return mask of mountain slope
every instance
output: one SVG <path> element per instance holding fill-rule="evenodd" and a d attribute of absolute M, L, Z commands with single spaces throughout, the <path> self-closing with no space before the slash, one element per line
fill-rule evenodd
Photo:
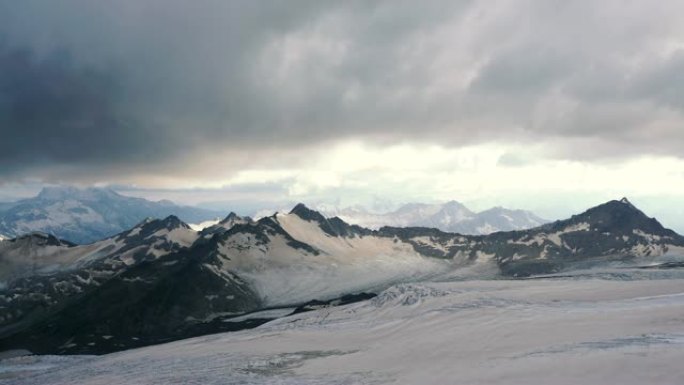
<path fill-rule="evenodd" d="M 451 261 L 439 260 L 422 255 L 409 244 L 379 235 L 370 230 L 347 224 L 338 218 L 326 218 L 319 213 L 299 204 L 289 214 L 279 214 L 261 219 L 253 226 L 236 226 L 217 240 L 218 254 L 224 257 L 224 268 L 234 272 L 249 282 L 262 297 L 267 305 L 275 306 L 303 302 L 313 299 L 325 299 L 337 297 L 347 293 L 378 289 L 395 282 L 424 279 L 451 269 Z"/>
<path fill-rule="evenodd" d="M 335 215 L 348 222 L 374 229 L 378 229 L 385 226 L 396 227 L 424 227 L 435 228 L 443 231 L 471 235 L 482 235 L 500 231 L 509 231 L 525 229 L 536 227 L 547 222 L 543 219 L 528 211 L 520 210 L 511 210 L 499 207 L 494 208 L 477 213 L 470 210 L 461 203 L 452 201 L 441 204 L 433 204 L 413 203 L 407 204 L 392 212 L 382 214 L 370 213 L 358 207 L 343 209 L 336 209 L 325 205 L 322 211 L 328 215 Z"/>
<path fill-rule="evenodd" d="M 17 258 L 10 259 L 17 250 L 20 257 L 26 237 L 36 238 L 36 234 L 4 242 L 1 244 L 18 244 L 22 247 L 5 249 L 0 256 L 0 260 L 9 265 L 13 261 L 15 270 L 9 271 L 13 278 L 7 282 L 0 294 L 0 334 L 23 327 L 39 318 L 47 315 L 94 290 L 110 279 L 143 262 L 155 260 L 163 256 L 188 248 L 197 239 L 197 234 L 177 218 L 172 216 L 162 220 L 146 220 L 133 228 L 116 236 L 88 245 L 77 246 L 65 244 L 54 238 L 41 248 L 37 242 L 33 241 L 31 250 L 42 258 L 31 257 L 35 263 L 33 275 L 26 275 L 26 268 L 16 262 Z"/>
<path fill-rule="evenodd" d="M 173 214 L 189 222 L 200 222 L 217 216 L 215 212 L 186 206 L 179 206 L 167 201 L 153 202 L 140 198 L 123 196 L 110 189 L 102 188 L 79 189 L 71 187 L 46 187 L 36 197 L 18 201 L 0 212 L 0 233 L 7 237 L 14 237 L 37 231 L 53 234 L 57 237 L 81 244 L 90 243 L 113 235 L 130 228 L 147 217 L 163 218 Z"/>
<path fill-rule="evenodd" d="M 210 322 L 216 316 L 227 313 L 242 313 L 258 309 L 260 305 L 259 297 L 241 279 L 228 273 L 218 274 L 217 260 L 201 246 L 191 250 L 187 249 L 165 255 L 156 259 L 143 261 L 114 275 L 86 291 L 83 295 L 69 299 L 54 312 L 15 332 L 7 333 L 8 337 L 0 340 L 0 350 L 14 346 L 21 346 L 34 352 L 53 352 L 74 354 L 113 351 L 157 343 L 190 336 L 226 330 L 231 330 L 230 325 Z"/>
<path fill-rule="evenodd" d="M 163 220 L 146 220 L 130 230 L 91 245 L 70 247 L 68 260 L 56 272 L 11 280 L 0 294 L 0 307 L 3 311 L 0 317 L 0 350 L 17 343 L 37 352 L 101 352 L 165 341 L 170 338 L 201 333 L 202 329 L 192 328 L 194 319 L 202 321 L 227 308 L 240 313 L 258 308 L 260 303 L 258 298 L 245 283 L 231 273 L 220 271 L 218 260 L 204 241 L 194 245 L 199 235 L 176 217 L 171 216 Z M 219 325 L 210 330 L 223 330 Z M 60 248 L 55 254 L 64 253 Z"/>
<path fill-rule="evenodd" d="M 69 266 L 56 273 L 21 278 L 11 281 L 6 289 L 0 291 L 0 349 L 22 346 L 36 352 L 79 353 L 105 352 L 227 329 L 232 324 L 220 321 L 231 314 L 248 312 L 267 306 L 304 303 L 316 298 L 327 299 L 368 288 L 381 289 L 396 282 L 428 277 L 434 273 L 446 271 L 449 262 L 422 256 L 407 244 L 396 243 L 391 239 L 372 235 L 371 231 L 347 224 L 336 218 L 328 219 L 300 204 L 291 213 L 264 218 L 257 222 L 238 223 L 224 231 L 215 232 L 208 238 L 194 232 L 175 218 L 147 222 L 106 242 L 125 243 L 129 248 L 119 248 L 110 255 L 81 255 Z M 179 238 L 187 240 L 184 244 L 158 252 L 146 249 Z M 189 234 L 195 234 L 196 239 L 190 246 Z M 173 226 L 165 226 L 160 222 L 173 222 Z M 139 250 L 132 258 L 129 250 Z M 75 246 L 83 250 L 89 246 Z"/>
<path fill-rule="evenodd" d="M 470 236 L 445 232 L 429 228 L 385 228 L 372 230 L 349 224 L 337 217 L 329 218 L 300 204 L 287 214 L 277 214 L 255 222 L 230 215 L 221 226 L 205 234 L 195 232 L 175 217 L 144 222 L 118 236 L 88 246 L 57 245 L 54 255 L 66 260 L 60 270 L 11 280 L 0 292 L 0 348 L 29 348 L 39 352 L 80 353 L 111 351 L 232 328 L 226 317 L 274 306 L 299 305 L 314 299 L 325 300 L 356 292 L 377 292 L 396 283 L 446 278 L 471 272 L 517 276 L 553 273 L 569 269 L 617 262 L 650 263 L 659 257 L 684 250 L 684 238 L 649 218 L 626 200 L 608 202 L 567 219 L 524 231 L 500 232 L 483 236 Z M 48 250 L 50 245 L 29 250 Z"/>
<path fill-rule="evenodd" d="M 62 264 L 70 262 L 69 252 L 75 245 L 67 241 L 62 240 L 48 234 L 36 232 L 24 235 L 14 239 L 0 239 L 0 282 L 13 278 L 17 278 L 26 275 L 32 275 L 40 272 L 59 268 Z"/>

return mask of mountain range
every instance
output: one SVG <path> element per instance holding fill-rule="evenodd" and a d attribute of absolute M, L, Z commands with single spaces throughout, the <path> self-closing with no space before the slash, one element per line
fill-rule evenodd
<path fill-rule="evenodd" d="M 518 277 L 557 273 L 573 268 L 609 263 L 649 263 L 684 252 L 684 238 L 643 213 L 626 199 L 608 202 L 566 219 L 529 229 L 482 235 L 465 235 L 421 227 L 384 227 L 374 230 L 347 223 L 338 217 L 328 217 L 299 203 L 288 213 L 280 213 L 254 221 L 232 213 L 218 224 L 197 232 L 174 215 L 163 219 L 148 219 L 116 235 L 88 245 L 77 245 L 46 234 L 34 233 L 0 242 L 0 256 L 4 283 L 0 292 L 0 350 L 23 348 L 38 353 L 103 353 L 203 334 L 243 328 L 265 322 L 261 317 L 248 315 L 266 309 L 296 307 L 314 300 L 329 300 L 356 293 L 374 293 L 399 282 L 448 279 L 465 276 Z"/>
<path fill-rule="evenodd" d="M 81 189 L 73 187 L 60 186 L 58 187 L 46 187 L 35 197 L 0 205 L 0 237 L 9 238 L 37 231 L 47 233 L 80 244 L 87 244 L 118 233 L 130 228 L 147 217 L 160 218 L 175 215 L 191 223 L 200 222 L 221 216 L 217 212 L 188 206 L 180 206 L 168 201 L 154 202 L 140 198 L 124 196 L 108 188 L 91 188 Z"/>
<path fill-rule="evenodd" d="M 349 223 L 360 225 L 372 229 L 378 229 L 384 226 L 403 227 L 424 227 L 435 228 L 447 232 L 451 232 L 469 235 L 482 235 L 502 231 L 522 230 L 536 227 L 548 222 L 529 211 L 521 210 L 514 210 L 498 207 L 479 212 L 472 211 L 462 204 L 456 201 L 450 201 L 445 203 L 437 204 L 413 203 L 406 204 L 394 211 L 383 213 L 372 213 L 360 206 L 344 208 L 338 208 L 328 205 L 322 205 L 315 207 L 327 216 L 336 216 Z"/>
<path fill-rule="evenodd" d="M 217 224 L 221 213 L 207 209 L 179 205 L 167 200 L 155 202 L 140 198 L 124 196 L 109 188 L 91 188 L 81 189 L 69 186 L 45 187 L 37 196 L 15 202 L 0 203 L 0 239 L 11 238 L 34 232 L 42 232 L 79 244 L 86 244 L 115 235 L 130 228 L 147 217 L 163 218 L 173 214 L 189 224 L 193 229 L 198 230 Z M 313 206 L 323 214 L 330 217 L 336 216 L 349 223 L 376 230 L 384 226 L 403 227 L 427 227 L 469 235 L 479 235 L 502 231 L 520 230 L 535 227 L 547 222 L 529 211 L 508 209 L 497 207 L 480 212 L 473 212 L 461 203 L 452 201 L 440 204 L 409 203 L 394 211 L 381 214 L 371 212 L 361 207 L 338 208 L 331 205 L 322 204 Z"/>

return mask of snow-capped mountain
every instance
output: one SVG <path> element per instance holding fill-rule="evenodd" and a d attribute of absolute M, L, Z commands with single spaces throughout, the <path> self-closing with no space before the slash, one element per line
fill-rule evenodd
<path fill-rule="evenodd" d="M 33 253 L 43 252 L 32 275 L 10 280 L 0 292 L 0 349 L 23 348 L 38 352 L 77 353 L 105 352 L 235 328 L 230 319 L 238 314 L 270 308 L 301 304 L 314 299 L 327 300 L 349 293 L 378 292 L 394 284 L 472 274 L 519 276 L 554 273 L 572 268 L 629 261 L 649 263 L 663 256 L 684 251 L 684 238 L 645 215 L 626 200 L 611 201 L 568 219 L 527 230 L 472 236 L 443 232 L 433 228 L 414 227 L 410 228 L 386 227 L 376 230 L 348 224 L 338 217 L 329 218 L 299 203 L 292 211 L 252 221 L 232 214 L 219 226 L 204 234 L 194 231 L 175 217 L 146 221 L 117 236 L 87 246 L 73 246 L 54 239 L 46 246 L 26 249 Z M 45 261 L 62 263 L 47 269 L 39 269 Z"/>
<path fill-rule="evenodd" d="M 172 214 L 190 222 L 199 222 L 217 217 L 217 213 L 207 210 L 184 206 L 179 206 L 167 201 L 152 202 L 144 199 L 124 196 L 108 188 L 94 188 L 80 189 L 72 187 L 46 187 L 35 197 L 8 204 L 0 211 L 0 233 L 7 237 L 14 237 L 33 232 L 41 232 L 53 234 L 57 237 L 81 244 L 89 243 L 118 233 L 130 228 L 147 217 L 163 218 Z"/>
<path fill-rule="evenodd" d="M 49 313 L 55 308 L 63 306 L 71 300 L 99 287 L 112 278 L 129 270 L 133 266 L 157 260 L 161 257 L 189 247 L 197 238 L 197 233 L 190 229 L 176 217 L 170 216 L 163 220 L 146 219 L 131 229 L 115 236 L 87 245 L 75 245 L 41 233 L 33 233 L 0 243 L 0 261 L 5 268 L 3 278 L 8 279 L 9 283 L 0 297 L 0 307 L 10 302 L 14 305 L 0 317 L 0 330 L 5 325 L 21 323 L 32 317 L 30 312 L 25 310 L 38 307 L 41 313 Z"/>
<path fill-rule="evenodd" d="M 576 264 L 589 264 L 595 259 L 599 261 L 647 258 L 683 252 L 684 238 L 673 231 L 665 228 L 655 218 L 649 218 L 625 199 L 618 201 L 611 201 L 590 209 L 567 220 L 558 221 L 527 230 L 494 233 L 486 236 L 467 236 L 442 232 L 434 229 L 418 228 L 382 228 L 379 232 L 386 235 L 393 235 L 421 250 L 422 254 L 445 258 L 478 261 L 493 259 L 504 274 L 516 276 L 557 272 Z"/>
<path fill-rule="evenodd" d="M 480 212 L 473 212 L 461 203 L 454 201 L 450 201 L 442 204 L 435 204 L 413 203 L 407 204 L 394 211 L 386 213 L 372 213 L 359 206 L 341 209 L 328 205 L 322 205 L 318 208 L 327 216 L 337 216 L 347 222 L 373 229 L 378 229 L 384 226 L 401 227 L 424 227 L 435 228 L 447 232 L 451 232 L 469 235 L 482 235 L 502 231 L 522 230 L 536 227 L 548 222 L 529 211 L 521 210 L 513 210 L 497 207 Z"/>
<path fill-rule="evenodd" d="M 199 230 L 202 236 L 206 238 L 210 237 L 218 233 L 222 233 L 230 229 L 234 226 L 238 224 L 251 224 L 255 222 L 249 216 L 242 217 L 233 212 L 232 212 L 223 219 L 210 226 L 207 226 Z"/>

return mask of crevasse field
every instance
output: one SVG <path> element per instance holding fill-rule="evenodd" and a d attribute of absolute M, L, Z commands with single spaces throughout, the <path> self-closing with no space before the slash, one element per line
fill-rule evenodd
<path fill-rule="evenodd" d="M 669 269 L 610 268 L 524 280 L 468 280 L 403 284 L 392 286 L 371 300 L 340 307 L 326 308 L 279 319 L 252 330 L 207 336 L 101 356 L 29 356 L 0 360 L 0 384 L 386 384 L 684 384 L 684 268 Z"/>

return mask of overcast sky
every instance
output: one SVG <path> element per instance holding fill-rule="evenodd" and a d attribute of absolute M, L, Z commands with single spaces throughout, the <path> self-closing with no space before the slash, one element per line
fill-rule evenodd
<path fill-rule="evenodd" d="M 272 204 L 296 201 L 326 201 L 344 205 L 459 200 L 477 208 L 500 205 L 531 209 L 554 219 L 605 200 L 627 196 L 669 225 L 684 229 L 684 155 L 684 1 L 344 1 L 62 1 L 0 0 L 0 199 L 13 199 L 33 193 L 44 184 L 111 185 L 131 194 L 195 204 Z"/>

